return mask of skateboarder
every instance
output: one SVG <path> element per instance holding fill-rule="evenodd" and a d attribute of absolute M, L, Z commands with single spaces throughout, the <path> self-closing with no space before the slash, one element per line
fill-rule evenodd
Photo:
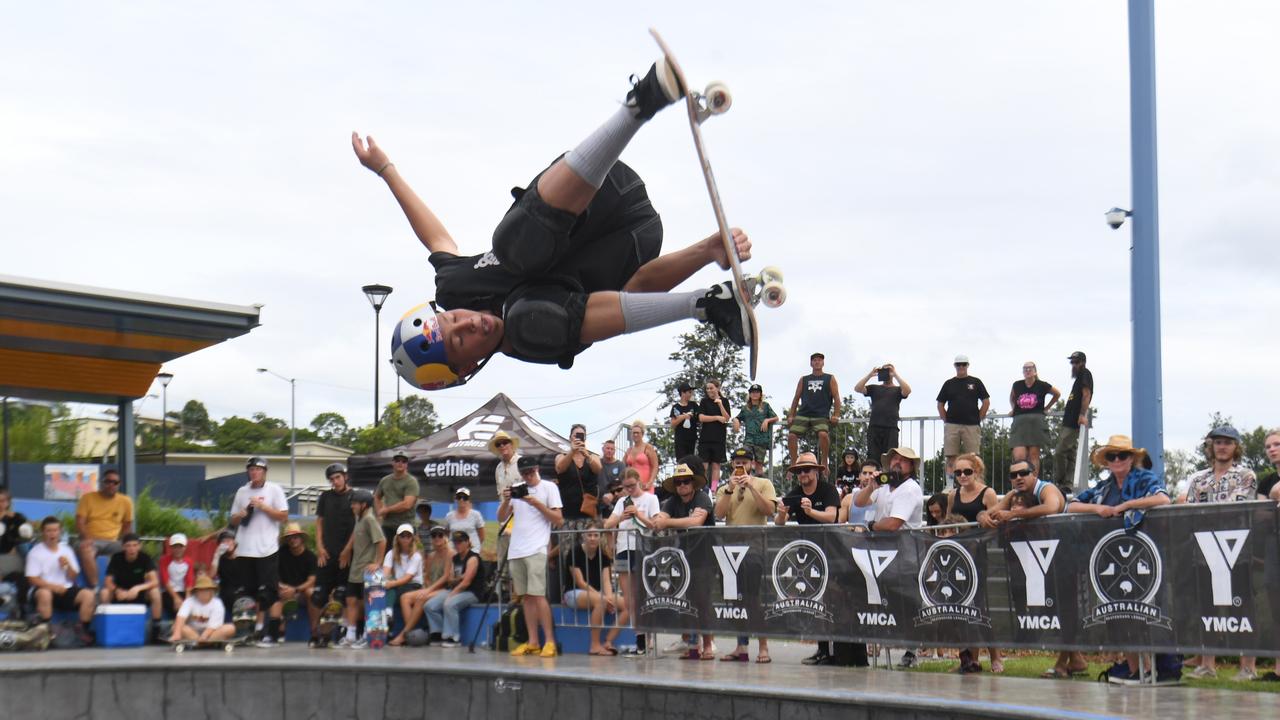
<path fill-rule="evenodd" d="M 490 252 L 460 257 L 457 244 L 437 217 L 413 191 L 374 139 L 352 134 L 352 145 L 360 163 L 386 181 L 436 270 L 436 302 L 448 311 L 437 313 L 432 303 L 419 306 L 405 315 L 391 342 L 397 372 L 413 386 L 432 391 L 465 383 L 498 351 L 524 361 L 571 367 L 574 357 L 594 342 L 688 318 L 711 323 L 731 341 L 743 347 L 752 341 L 746 313 L 727 282 L 693 292 L 670 291 L 711 261 L 726 269 L 730 266 L 719 232 L 680 251 L 659 257 L 663 228 L 638 175 L 617 158 L 640 127 L 660 110 L 686 95 L 665 59 L 659 59 L 631 89 L 623 106 L 591 135 L 537 176 L 527 190 L 513 189 L 516 200 L 494 232 Z M 750 258 L 750 241 L 744 231 L 733 229 L 734 244 L 742 261 Z"/>

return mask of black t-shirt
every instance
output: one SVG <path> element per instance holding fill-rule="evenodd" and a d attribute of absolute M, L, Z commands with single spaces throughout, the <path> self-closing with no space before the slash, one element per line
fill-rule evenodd
<path fill-rule="evenodd" d="M 990 397 L 981 379 L 969 376 L 963 378 L 953 377 L 945 382 L 937 397 L 937 402 L 946 403 L 946 422 L 951 424 L 968 425 L 979 425 L 979 402 Z"/>
<path fill-rule="evenodd" d="M 673 418 L 686 414 L 691 414 L 691 417 L 677 425 L 674 430 L 674 435 L 676 443 L 682 446 L 692 446 L 697 442 L 699 427 L 698 413 L 699 407 L 698 403 L 691 400 L 687 405 L 676 402 L 672 406 L 669 418 Z"/>
<path fill-rule="evenodd" d="M 464 554 L 456 553 L 452 559 L 454 584 L 455 588 L 460 584 L 465 575 L 467 562 L 473 557 L 477 559 L 477 571 L 470 584 L 459 591 L 469 590 L 478 596 L 483 588 L 483 581 L 482 564 L 479 555 L 473 549 Z"/>
<path fill-rule="evenodd" d="M 599 478 L 597 495 L 602 496 L 608 492 L 608 488 L 612 485 L 621 483 L 621 476 L 626 468 L 625 462 L 620 459 L 610 462 L 601 461 L 602 469 L 599 474 Z"/>
<path fill-rule="evenodd" d="M 349 489 L 340 495 L 332 490 L 323 491 L 319 497 L 316 511 L 318 518 L 322 520 L 324 546 L 329 555 L 336 558 L 344 548 L 354 529 L 355 519 L 349 503 L 353 491 Z"/>
<path fill-rule="evenodd" d="M 25 541 L 20 537 L 19 532 L 20 526 L 28 522 L 26 517 L 23 514 L 15 512 L 12 516 L 0 518 L 0 523 L 4 524 L 4 531 L 0 535 L 0 554 L 6 554 L 12 552 L 17 545 Z"/>
<path fill-rule="evenodd" d="M 1014 401 L 1012 414 L 1016 416 L 1026 414 L 1044 414 L 1047 395 L 1051 392 L 1052 386 L 1047 382 L 1037 379 L 1029 388 L 1023 380 L 1013 382 L 1012 391 Z"/>
<path fill-rule="evenodd" d="M 699 439 L 700 444 L 716 445 L 715 444 L 723 445 L 726 440 L 727 423 L 720 421 L 708 421 L 701 423 Z M 699 402 L 698 413 L 702 415 L 715 416 L 721 415 L 721 410 L 719 406 L 714 400 L 705 397 Z M 720 400 L 723 404 L 725 414 L 731 416 L 731 406 L 728 397 L 721 396 Z"/>
<path fill-rule="evenodd" d="M 701 490 L 696 490 L 689 503 L 685 503 L 678 495 L 673 495 L 661 504 L 661 511 L 673 519 L 681 519 L 688 518 L 698 508 L 704 509 L 707 513 L 703 526 L 715 526 L 714 504 L 708 494 Z"/>
<path fill-rule="evenodd" d="M 1274 471 L 1258 479 L 1257 490 L 1258 494 L 1264 497 L 1269 497 L 1270 492 L 1280 478 L 1280 474 Z"/>
<path fill-rule="evenodd" d="M 584 549 L 579 545 L 574 547 L 572 552 L 571 567 L 579 569 L 587 583 L 591 587 L 601 592 L 601 570 L 611 568 L 612 561 L 601 549 L 597 549 L 595 556 L 588 558 Z M 571 581 L 566 584 L 566 588 L 573 589 L 575 588 Z"/>
<path fill-rule="evenodd" d="M 124 551 L 120 551 L 112 556 L 107 569 L 107 575 L 113 578 L 116 587 L 127 590 L 146 582 L 146 574 L 157 570 L 153 560 L 144 552 L 140 551 L 137 557 L 131 562 L 126 560 Z"/>
<path fill-rule="evenodd" d="M 562 514 L 565 519 L 581 519 L 587 517 L 581 510 L 585 492 L 595 493 L 598 487 L 598 482 L 596 473 L 592 471 L 588 460 L 584 459 L 582 467 L 577 467 L 574 461 L 570 460 L 568 466 L 564 472 L 557 475 L 557 482 L 561 499 L 563 505 Z"/>
<path fill-rule="evenodd" d="M 876 384 L 867 386 L 864 394 L 870 398 L 870 410 L 869 425 L 875 427 L 896 428 L 900 417 L 899 412 L 900 405 L 903 399 L 901 386 Z"/>
<path fill-rule="evenodd" d="M 296 587 L 305 583 L 307 579 L 316 574 L 317 568 L 317 558 L 313 552 L 305 548 L 301 554 L 295 555 L 286 547 L 279 551 L 278 555 L 279 581 L 287 585 Z"/>
<path fill-rule="evenodd" d="M 810 374 L 801 378 L 802 388 L 800 402 L 796 414 L 801 417 L 816 418 L 829 418 L 833 403 L 830 385 L 833 375 L 824 373 L 819 375 Z"/>
<path fill-rule="evenodd" d="M 1081 412 L 1083 401 L 1083 390 L 1087 387 L 1092 395 L 1094 384 L 1091 372 L 1086 368 L 1081 368 L 1080 372 L 1074 379 L 1071 391 L 1064 407 L 1063 427 L 1079 428 L 1079 416 Z"/>
<path fill-rule="evenodd" d="M 798 499 L 808 497 L 814 511 L 823 511 L 829 508 L 839 508 L 840 500 L 837 490 L 828 482 L 819 480 L 812 494 L 806 494 L 798 484 L 784 496 L 783 501 L 788 505 L 789 519 L 793 519 L 800 525 L 817 524 L 824 524 L 803 512 L 790 512 L 798 506 Z"/>

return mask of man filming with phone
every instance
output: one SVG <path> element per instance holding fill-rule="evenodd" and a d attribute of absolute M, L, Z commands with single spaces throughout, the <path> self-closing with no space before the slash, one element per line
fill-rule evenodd
<path fill-rule="evenodd" d="M 550 608 L 546 595 L 547 554 L 552 528 L 562 524 L 561 501 L 559 490 L 555 483 L 541 481 L 537 457 L 525 456 L 518 461 L 521 481 L 503 489 L 498 514 L 499 522 L 505 522 L 511 515 L 515 517 L 507 559 L 515 594 L 522 596 L 523 609 L 529 640 L 513 649 L 510 654 L 514 656 L 531 655 L 554 658 L 557 653 Z M 539 644 L 538 627 L 545 631 L 545 644 Z"/>
<path fill-rule="evenodd" d="M 915 476 L 921 459 L 912 448 L 897 446 L 883 456 L 883 467 L 888 468 L 881 472 L 876 482 L 860 489 L 855 496 L 854 503 L 857 507 L 875 506 L 875 510 L 872 521 L 867 524 L 871 531 L 898 531 L 904 528 L 915 529 L 923 527 L 923 491 Z"/>
<path fill-rule="evenodd" d="M 870 416 L 868 421 L 867 442 L 867 457 L 874 460 L 898 445 L 899 436 L 900 405 L 911 393 L 911 388 L 897 372 L 893 364 L 887 363 L 871 369 L 855 386 L 855 392 L 866 395 L 870 400 Z M 866 384 L 874 374 L 879 384 Z"/>

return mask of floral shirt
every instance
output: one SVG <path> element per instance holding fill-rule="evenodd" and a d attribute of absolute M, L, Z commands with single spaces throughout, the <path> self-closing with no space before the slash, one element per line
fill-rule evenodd
<path fill-rule="evenodd" d="M 1215 479 L 1213 468 L 1208 468 L 1193 474 L 1188 480 L 1186 503 L 1214 503 L 1256 500 L 1257 482 L 1254 472 L 1240 465 L 1234 465 L 1219 478 Z"/>

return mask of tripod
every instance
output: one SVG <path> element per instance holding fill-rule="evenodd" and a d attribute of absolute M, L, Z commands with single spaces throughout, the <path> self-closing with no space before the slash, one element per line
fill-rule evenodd
<path fill-rule="evenodd" d="M 492 605 L 504 572 L 507 558 L 505 552 L 498 557 L 498 562 L 493 576 L 487 579 L 484 595 L 487 599 L 480 621 L 477 625 L 468 647 L 468 652 L 474 654 L 478 638 L 484 626 L 488 611 Z M 509 527 L 514 518 L 514 509 L 504 522 L 500 525 L 497 536 L 500 540 Z"/>

